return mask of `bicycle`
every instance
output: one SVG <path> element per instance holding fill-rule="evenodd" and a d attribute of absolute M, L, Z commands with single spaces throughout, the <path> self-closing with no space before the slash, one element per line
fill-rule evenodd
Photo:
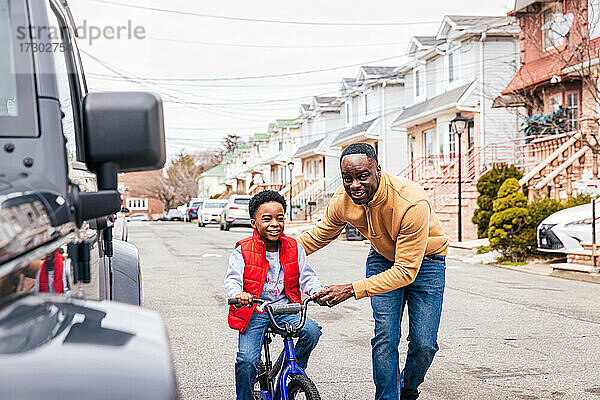
<path fill-rule="evenodd" d="M 261 313 L 266 310 L 270 322 L 263 337 L 264 363 L 262 354 L 257 369 L 257 376 L 255 385 L 259 388 L 254 393 L 254 399 L 259 400 L 321 400 L 320 396 L 316 387 L 304 371 L 297 365 L 294 345 L 292 337 L 305 326 L 307 314 L 307 305 L 313 298 L 308 298 L 301 304 L 296 303 L 286 304 L 275 304 L 256 298 L 252 302 L 257 304 L 256 310 Z M 274 365 L 271 361 L 269 345 L 272 341 L 271 335 L 281 335 L 284 342 L 284 348 Z M 290 315 L 301 313 L 299 324 L 286 323 L 282 327 L 275 319 L 275 315 Z M 239 305 L 238 300 L 230 297 L 228 304 Z"/>

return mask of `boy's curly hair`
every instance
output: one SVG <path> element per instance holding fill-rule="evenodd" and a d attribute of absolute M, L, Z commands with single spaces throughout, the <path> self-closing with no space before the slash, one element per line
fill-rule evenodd
<path fill-rule="evenodd" d="M 249 213 L 251 218 L 255 219 L 255 214 L 259 207 L 261 205 L 268 202 L 277 202 L 281 204 L 285 214 L 286 208 L 286 201 L 284 197 L 279 193 L 275 191 L 269 190 L 265 190 L 258 193 L 251 198 L 249 202 Z"/>

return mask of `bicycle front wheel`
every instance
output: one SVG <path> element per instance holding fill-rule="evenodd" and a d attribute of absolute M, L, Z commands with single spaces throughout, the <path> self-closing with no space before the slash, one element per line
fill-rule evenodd
<path fill-rule="evenodd" d="M 308 377 L 301 375 L 295 375 L 289 382 L 287 387 L 288 395 L 290 400 L 321 400 L 320 396 L 317 389 L 315 385 Z"/>

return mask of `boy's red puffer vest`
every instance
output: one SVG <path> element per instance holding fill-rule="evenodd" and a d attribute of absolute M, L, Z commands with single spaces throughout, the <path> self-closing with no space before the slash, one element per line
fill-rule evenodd
<path fill-rule="evenodd" d="M 245 263 L 243 279 L 243 291 L 249 293 L 255 298 L 260 298 L 266 280 L 269 264 L 266 255 L 266 247 L 258 232 L 254 229 L 253 236 L 239 241 L 235 246 L 241 246 L 241 250 Z M 284 287 L 286 295 L 291 302 L 297 303 L 301 303 L 301 297 L 299 283 L 298 249 L 296 240 L 282 234 L 280 238 L 279 258 L 284 274 Z M 252 307 L 245 307 L 237 308 L 232 305 L 229 309 L 228 323 L 230 327 L 243 333 L 246 329 L 257 305 L 253 303 Z"/>
<path fill-rule="evenodd" d="M 64 256 L 57 251 L 56 251 L 54 255 L 53 269 L 54 271 L 54 279 L 53 283 L 54 293 L 60 294 L 64 293 L 63 278 Z M 49 290 L 47 260 L 45 260 L 40 270 L 39 281 L 39 292 L 48 292 Z"/>

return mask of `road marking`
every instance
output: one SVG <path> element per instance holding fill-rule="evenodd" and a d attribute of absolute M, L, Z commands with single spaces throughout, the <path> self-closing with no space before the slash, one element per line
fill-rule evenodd
<path fill-rule="evenodd" d="M 221 256 L 223 255 L 209 253 L 206 253 L 201 256 L 202 258 L 215 257 L 219 258 L 224 256 Z"/>

